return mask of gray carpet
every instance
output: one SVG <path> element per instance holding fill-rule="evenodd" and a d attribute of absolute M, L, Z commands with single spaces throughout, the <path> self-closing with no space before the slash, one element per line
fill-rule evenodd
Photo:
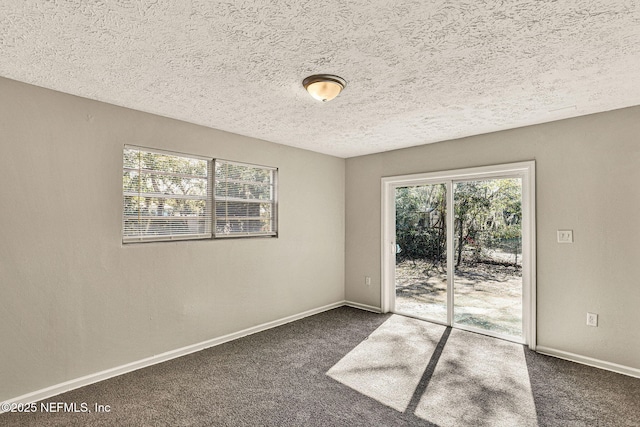
<path fill-rule="evenodd" d="M 343 307 L 190 355 L 59 395 L 44 402 L 86 403 L 91 410 L 95 403 L 111 406 L 110 413 L 7 413 L 0 415 L 0 426 L 122 425 L 127 426 L 480 426 L 640 426 L 640 379 L 633 378 L 533 353 L 519 345 L 395 315 L 381 315 Z"/>

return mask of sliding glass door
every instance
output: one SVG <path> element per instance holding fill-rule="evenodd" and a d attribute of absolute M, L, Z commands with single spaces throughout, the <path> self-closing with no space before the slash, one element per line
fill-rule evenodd
<path fill-rule="evenodd" d="M 533 181 L 533 162 L 470 170 L 387 178 L 383 179 L 383 234 L 383 311 L 390 311 L 518 342 L 532 343 L 535 336 L 534 301 L 532 297 L 533 277 Z"/>

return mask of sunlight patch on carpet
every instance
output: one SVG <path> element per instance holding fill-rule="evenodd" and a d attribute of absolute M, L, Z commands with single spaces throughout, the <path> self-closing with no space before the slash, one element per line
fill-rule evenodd
<path fill-rule="evenodd" d="M 429 385 L 421 397 L 414 415 L 441 426 L 469 425 L 482 426 L 537 426 L 536 410 L 523 349 L 521 345 L 468 332 L 454 329 L 451 334 L 433 374 Z"/>
<path fill-rule="evenodd" d="M 369 336 L 344 357 L 327 372 L 328 376 L 358 392 L 400 412 L 407 413 L 441 427 L 466 425 L 481 426 L 537 426 L 537 415 L 522 345 L 456 329 L 448 330 L 443 326 L 403 316 L 393 315 Z"/>
<path fill-rule="evenodd" d="M 328 376 L 339 382 L 400 412 L 404 412 L 409 404 L 438 343 L 446 328 L 445 327 L 406 317 L 393 315 L 365 340 L 352 350 L 327 372 Z"/>

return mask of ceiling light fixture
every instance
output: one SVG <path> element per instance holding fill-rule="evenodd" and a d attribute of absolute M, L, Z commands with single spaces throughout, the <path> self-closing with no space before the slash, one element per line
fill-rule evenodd
<path fill-rule="evenodd" d="M 338 76 L 323 74 L 316 75 L 313 75 L 308 77 L 303 80 L 303 85 L 310 95 L 317 100 L 324 102 L 332 100 L 339 95 L 346 85 L 346 81 Z"/>

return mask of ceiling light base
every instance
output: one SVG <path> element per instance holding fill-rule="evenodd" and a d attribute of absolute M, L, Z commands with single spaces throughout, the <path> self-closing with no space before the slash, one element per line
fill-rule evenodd
<path fill-rule="evenodd" d="M 329 101 L 337 97 L 346 86 L 346 81 L 338 76 L 326 74 L 317 74 L 305 78 L 302 83 L 311 96 L 320 101 L 324 102 Z"/>

